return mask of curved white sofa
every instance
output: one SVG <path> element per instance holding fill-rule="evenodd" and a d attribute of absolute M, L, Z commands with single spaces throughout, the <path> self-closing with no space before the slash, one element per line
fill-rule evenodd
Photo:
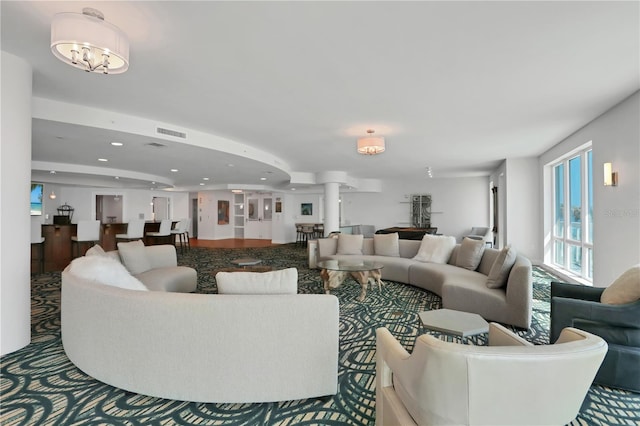
<path fill-rule="evenodd" d="M 399 257 L 375 255 L 374 238 L 363 238 L 362 254 L 337 254 L 338 238 L 318 239 L 318 260 L 337 259 L 358 259 L 382 263 L 385 267 L 381 270 L 382 278 L 413 285 L 431 291 L 442 297 L 442 307 L 462 311 L 476 313 L 488 320 L 524 328 L 530 328 L 532 313 L 532 266 L 530 260 L 517 254 L 515 262 L 509 273 L 505 287 L 492 289 L 485 285 L 492 266 L 501 251 L 493 248 L 485 248 L 479 265 L 475 271 L 455 266 L 456 257 L 460 248 L 459 244 L 454 248 L 448 262 L 444 264 L 418 261 L 412 259 L 417 254 L 421 244 L 419 240 L 399 240 Z"/>
<path fill-rule="evenodd" d="M 98 283 L 65 270 L 62 275 L 61 318 L 62 343 L 68 358 L 85 373 L 107 384 L 130 391 L 156 397 L 198 402 L 241 403 L 284 401 L 328 395 L 337 393 L 338 339 L 338 299 L 330 295 L 268 294 L 258 295 L 197 294 L 160 291 L 137 291 Z"/>

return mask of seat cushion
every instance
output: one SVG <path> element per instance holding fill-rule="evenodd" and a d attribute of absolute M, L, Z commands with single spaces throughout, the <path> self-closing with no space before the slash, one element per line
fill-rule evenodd
<path fill-rule="evenodd" d="M 174 292 L 185 293 L 194 292 L 197 287 L 197 273 L 195 269 L 183 266 L 166 267 L 155 268 L 136 275 L 136 276 L 149 290 L 153 291 Z"/>
<path fill-rule="evenodd" d="M 286 269 L 261 273 L 255 272 L 218 272 L 215 277 L 219 294 L 297 294 L 297 284 L 298 274 L 296 268 L 288 268 Z"/>

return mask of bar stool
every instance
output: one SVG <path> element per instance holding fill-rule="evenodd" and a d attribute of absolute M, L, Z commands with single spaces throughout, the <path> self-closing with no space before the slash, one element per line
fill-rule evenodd
<path fill-rule="evenodd" d="M 296 228 L 296 244 L 304 244 L 304 240 L 303 225 L 299 223 L 297 223 L 295 224 Z"/>
<path fill-rule="evenodd" d="M 38 273 L 44 273 L 44 243 L 45 239 L 42 235 L 42 224 L 38 221 L 31 220 L 31 246 L 33 247 L 34 245 L 38 246 L 39 250 L 39 254 L 38 263 L 39 265 L 38 269 Z"/>
<path fill-rule="evenodd" d="M 145 236 L 151 238 L 155 239 L 159 237 L 169 237 L 171 234 L 171 230 L 172 220 L 170 219 L 162 219 L 161 222 L 160 226 L 159 231 L 155 232 L 147 232 Z"/>
<path fill-rule="evenodd" d="M 314 225 L 312 224 L 305 224 L 303 225 L 302 226 L 302 230 L 304 242 L 304 245 L 307 246 L 309 240 L 313 239 L 314 237 Z"/>
<path fill-rule="evenodd" d="M 181 253 L 184 252 L 184 242 L 183 240 L 186 236 L 186 242 L 190 250 L 189 237 L 187 227 L 189 223 L 189 219 L 181 219 L 176 225 L 175 229 L 170 230 L 170 234 L 173 235 L 173 242 L 176 246 L 175 239 L 177 235 L 180 245 Z"/>
<path fill-rule="evenodd" d="M 144 238 L 144 230 L 145 220 L 133 220 L 127 223 L 127 232 L 124 234 L 116 234 L 115 239 L 118 240 L 124 240 L 128 241 L 140 239 Z"/>
<path fill-rule="evenodd" d="M 80 244 L 86 242 L 91 242 L 92 246 L 100 242 L 100 220 L 80 220 L 77 224 L 77 229 L 76 236 L 71 236 L 71 255 L 72 259 L 79 256 L 80 254 Z M 76 247 L 78 256 L 74 255 L 74 247 Z"/>
<path fill-rule="evenodd" d="M 314 224 L 314 238 L 323 238 L 324 236 L 324 224 L 322 223 L 316 223 L 318 224 Z"/>

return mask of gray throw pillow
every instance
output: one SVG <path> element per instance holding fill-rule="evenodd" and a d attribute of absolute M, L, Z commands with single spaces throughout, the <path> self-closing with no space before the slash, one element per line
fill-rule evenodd
<path fill-rule="evenodd" d="M 615 280 L 610 286 L 605 289 L 601 295 L 601 303 L 610 304 L 625 304 L 634 302 L 640 299 L 640 264 L 638 264 L 626 271 Z"/>
<path fill-rule="evenodd" d="M 490 270 L 486 283 L 487 287 L 494 289 L 504 287 L 507 282 L 509 274 L 515 262 L 517 254 L 515 249 L 508 245 L 502 249 L 496 258 Z"/>
<path fill-rule="evenodd" d="M 118 251 L 124 265 L 132 275 L 136 275 L 151 269 L 151 264 L 146 254 L 146 249 L 142 240 L 140 240 L 129 242 L 121 242 L 117 243 Z"/>
<path fill-rule="evenodd" d="M 482 258 L 485 248 L 485 244 L 484 240 L 478 240 L 465 237 L 462 242 L 457 254 L 455 265 L 467 269 L 474 271 L 476 270 Z"/>
<path fill-rule="evenodd" d="M 373 237 L 374 249 L 375 255 L 396 257 L 400 257 L 399 248 L 399 237 L 398 233 L 392 233 L 388 234 L 374 234 Z"/>
<path fill-rule="evenodd" d="M 338 239 L 337 250 L 337 254 L 348 255 L 362 255 L 363 235 L 339 234 Z"/>

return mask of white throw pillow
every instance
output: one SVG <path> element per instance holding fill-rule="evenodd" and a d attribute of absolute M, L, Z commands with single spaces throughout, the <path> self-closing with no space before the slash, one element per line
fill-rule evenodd
<path fill-rule="evenodd" d="M 509 274 L 515 262 L 517 254 L 516 250 L 508 244 L 500 252 L 496 258 L 491 268 L 486 283 L 486 287 L 494 289 L 504 287 L 507 283 Z"/>
<path fill-rule="evenodd" d="M 149 291 L 144 284 L 130 274 L 124 266 L 119 261 L 107 256 L 85 256 L 74 259 L 69 266 L 68 272 L 73 275 L 96 283 L 133 290 L 144 291 Z"/>
<path fill-rule="evenodd" d="M 350 255 L 362 255 L 363 235 L 339 234 L 338 239 L 337 250 L 337 254 Z"/>
<path fill-rule="evenodd" d="M 640 263 L 627 270 L 614 281 L 610 286 L 605 289 L 601 295 L 601 303 L 610 304 L 625 304 L 634 302 L 640 299 Z"/>
<path fill-rule="evenodd" d="M 485 249 L 485 244 L 484 240 L 477 240 L 465 237 L 462 242 L 459 250 L 458 251 L 455 263 L 456 266 L 475 271 L 480 263 Z"/>
<path fill-rule="evenodd" d="M 147 256 L 144 244 L 141 240 L 134 241 L 125 243 L 121 242 L 117 243 L 119 254 L 124 265 L 131 274 L 136 275 L 140 273 L 145 272 L 151 269 L 151 264 Z"/>
<path fill-rule="evenodd" d="M 106 252 L 104 250 L 100 245 L 96 244 L 86 251 L 85 256 L 107 256 Z"/>
<path fill-rule="evenodd" d="M 392 233 L 388 234 L 373 234 L 374 249 L 375 255 L 398 257 L 400 256 L 399 249 L 399 237 L 398 233 Z"/>
<path fill-rule="evenodd" d="M 296 268 L 288 268 L 281 270 L 266 272 L 218 272 L 215 277 L 219 294 L 297 294 L 297 288 L 298 274 Z"/>
<path fill-rule="evenodd" d="M 438 236 L 427 234 L 425 234 L 423 238 L 417 254 L 413 259 L 422 262 L 443 263 L 441 264 L 447 263 L 456 245 L 456 239 L 452 236 Z"/>

